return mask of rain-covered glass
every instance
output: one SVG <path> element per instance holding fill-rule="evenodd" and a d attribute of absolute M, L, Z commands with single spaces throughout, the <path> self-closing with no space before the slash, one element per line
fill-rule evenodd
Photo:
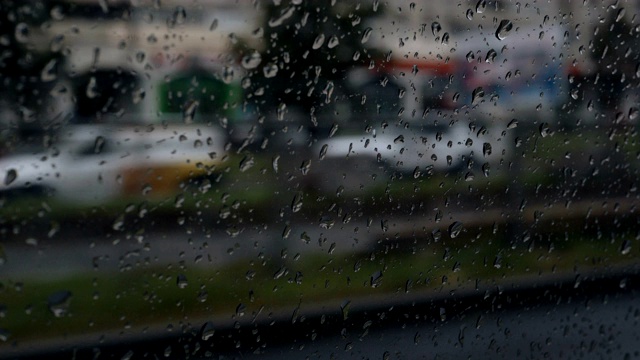
<path fill-rule="evenodd" d="M 640 2 L 629 0 L 476 1 L 280 0 L 258 1 L 204 0 L 0 0 L 0 359 L 269 358 L 370 359 L 467 358 L 636 358 L 640 355 L 637 295 L 640 284 L 639 166 Z"/>

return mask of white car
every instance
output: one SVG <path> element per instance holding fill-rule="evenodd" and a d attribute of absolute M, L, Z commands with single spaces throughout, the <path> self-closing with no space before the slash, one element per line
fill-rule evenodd
<path fill-rule="evenodd" d="M 494 169 L 499 168 L 502 162 L 510 158 L 514 146 L 511 132 L 496 125 L 491 127 L 471 126 L 458 122 L 451 125 L 433 125 L 398 127 L 388 127 L 384 129 L 373 130 L 363 135 L 344 135 L 318 141 L 312 150 L 319 157 L 314 175 L 317 179 L 316 185 L 324 189 L 335 189 L 341 185 L 347 190 L 351 190 L 372 184 L 392 172 L 417 175 L 428 172 L 444 172 L 465 169 L 471 165 L 471 169 L 479 169 L 485 164 Z"/>
<path fill-rule="evenodd" d="M 4 174 L 4 179 L 0 184 L 0 194 L 20 196 L 25 193 L 47 193 L 65 201 L 95 203 L 120 196 L 163 195 L 177 191 L 182 182 L 211 172 L 224 155 L 225 138 L 218 130 L 204 126 L 173 126 L 148 125 L 136 127 L 74 126 L 62 130 L 56 142 L 43 151 L 9 155 L 0 159 L 0 174 Z"/>

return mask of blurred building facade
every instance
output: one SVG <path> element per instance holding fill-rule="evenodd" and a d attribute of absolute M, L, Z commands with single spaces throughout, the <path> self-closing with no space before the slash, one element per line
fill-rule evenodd
<path fill-rule="evenodd" d="M 163 101 L 158 90 L 176 74 L 198 66 L 226 85 L 240 85 L 244 70 L 233 53 L 236 44 L 247 42 L 258 49 L 265 40 L 261 35 L 265 7 L 256 1 L 207 0 L 188 2 L 173 0 L 111 0 L 59 0 L 45 3 L 47 20 L 37 26 L 33 25 L 25 45 L 31 51 L 55 54 L 59 84 L 52 91 L 55 95 L 47 116 L 61 123 L 69 122 L 118 121 L 156 122 L 166 120 L 161 111 Z M 392 58 L 401 61 L 462 60 L 473 50 L 479 56 L 478 46 L 486 48 L 515 46 L 524 41 L 534 44 L 546 42 L 553 51 L 552 58 L 563 66 L 566 73 L 587 77 L 598 71 L 592 55 L 598 30 L 612 13 L 635 26 L 639 1 L 623 0 L 607 5 L 599 1 L 553 1 L 542 4 L 513 1 L 481 1 L 469 0 L 457 2 L 439 0 L 423 4 L 405 0 L 400 0 L 380 5 L 380 15 L 374 20 L 363 19 L 372 30 L 370 43 Z M 127 104 L 109 110 L 110 116 L 77 119 L 77 93 L 88 98 L 99 80 L 91 75 L 100 71 L 130 84 L 115 91 L 128 98 Z M 495 40 L 496 29 L 503 20 L 510 20 L 511 34 L 503 41 Z M 563 88 L 565 95 L 571 90 Z M 368 3 L 361 6 L 378 6 Z"/>

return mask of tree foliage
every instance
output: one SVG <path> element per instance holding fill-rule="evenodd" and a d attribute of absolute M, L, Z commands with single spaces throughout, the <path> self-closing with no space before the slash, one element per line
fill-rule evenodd
<path fill-rule="evenodd" d="M 262 24 L 263 36 L 263 46 L 260 50 L 261 63 L 251 74 L 253 91 L 259 94 L 254 99 L 257 108 L 268 114 L 279 113 L 280 119 L 288 113 L 301 112 L 313 120 L 313 114 L 323 107 L 328 105 L 334 97 L 344 92 L 346 71 L 354 66 L 367 65 L 377 54 L 372 50 L 367 48 L 363 36 L 367 29 L 367 20 L 381 12 L 381 8 L 371 2 L 343 2 L 314 0 L 310 1 L 291 1 L 269 2 L 266 8 Z"/>

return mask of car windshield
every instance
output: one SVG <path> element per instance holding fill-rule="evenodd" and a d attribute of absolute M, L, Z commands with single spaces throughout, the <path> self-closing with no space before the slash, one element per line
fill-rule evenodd
<path fill-rule="evenodd" d="M 537 1 L 495 0 L 380 1 L 82 0 L 0 0 L 0 359 L 83 358 L 275 358 L 383 359 L 456 358 L 636 358 L 640 352 L 637 297 L 640 281 L 639 170 L 640 2 L 631 0 Z"/>

